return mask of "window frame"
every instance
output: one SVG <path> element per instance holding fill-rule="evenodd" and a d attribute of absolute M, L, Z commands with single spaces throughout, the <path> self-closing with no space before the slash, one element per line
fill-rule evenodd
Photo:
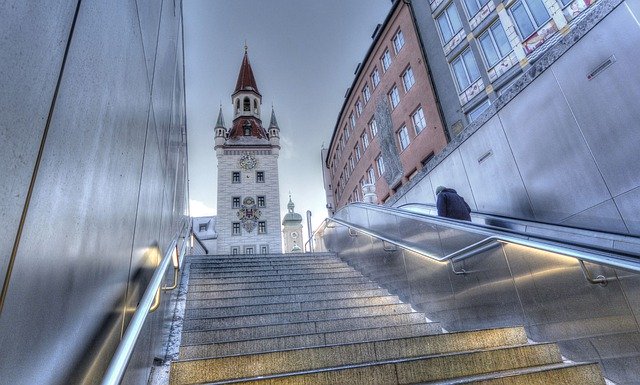
<path fill-rule="evenodd" d="M 256 202 L 257 206 L 257 207 L 262 208 L 266 207 L 266 196 L 257 196 Z"/>
<path fill-rule="evenodd" d="M 376 123 L 375 117 L 372 117 L 370 121 L 368 122 L 368 126 L 370 130 L 372 138 L 375 138 L 378 132 L 377 125 L 377 121 Z"/>
<path fill-rule="evenodd" d="M 375 158 L 379 176 L 381 176 L 384 174 L 385 170 L 384 160 L 382 154 Z"/>
<path fill-rule="evenodd" d="M 386 73 L 390 67 L 392 63 L 392 60 L 390 52 L 387 47 L 380 58 L 381 64 L 383 69 L 383 73 Z"/>
<path fill-rule="evenodd" d="M 373 166 L 370 166 L 368 170 L 367 171 L 367 175 L 370 184 L 375 184 L 377 179 L 375 174 L 375 170 Z"/>
<path fill-rule="evenodd" d="M 232 199 L 232 209 L 239 209 L 241 206 L 241 197 L 239 196 L 233 196 Z"/>
<path fill-rule="evenodd" d="M 472 51 L 469 46 L 460 53 L 450 64 L 450 68 L 459 94 L 463 93 L 466 90 L 479 79 L 481 78 L 481 74 Z M 461 86 L 454 65 L 459 61 L 463 64 L 463 68 L 467 77 L 468 84 L 464 87 Z M 464 59 L 466 54 L 470 55 L 474 62 L 478 76 L 474 79 L 471 78 L 469 70 Z"/>
<path fill-rule="evenodd" d="M 368 135 L 366 129 L 361 136 L 361 140 L 363 145 L 363 148 L 366 152 L 366 150 L 369 146 L 369 140 Z"/>
<path fill-rule="evenodd" d="M 489 69 L 495 66 L 503 59 L 509 55 L 513 50 L 506 35 L 506 32 L 499 19 L 493 23 L 481 34 L 477 38 L 478 45 L 482 54 L 484 62 Z M 509 48 L 506 54 L 502 54 L 500 47 L 497 42 L 495 35 L 494 27 L 501 29 L 503 33 Z M 492 47 L 495 52 L 497 58 L 493 64 L 489 62 L 487 53 L 484 45 L 483 44 L 483 37 L 488 35 Z"/>
<path fill-rule="evenodd" d="M 409 91 L 415 84 L 415 79 L 412 68 L 411 66 L 408 66 L 402 74 L 401 77 L 402 77 L 402 81 L 405 92 L 405 93 Z M 407 79 L 411 80 L 409 85 L 407 85 Z"/>
<path fill-rule="evenodd" d="M 399 104 L 400 102 L 400 97 L 398 89 L 396 85 L 394 84 L 391 88 L 388 94 L 389 100 L 393 111 Z"/>
<path fill-rule="evenodd" d="M 265 183 L 265 172 L 263 171 L 256 171 L 256 183 Z"/>
<path fill-rule="evenodd" d="M 267 230 L 266 221 L 258 221 L 257 232 L 259 234 L 266 234 L 267 232 Z"/>
<path fill-rule="evenodd" d="M 233 184 L 237 184 L 241 183 L 241 173 L 238 171 L 232 171 L 232 182 Z"/>
<path fill-rule="evenodd" d="M 445 45 L 451 41 L 464 27 L 460 17 L 460 13 L 458 12 L 456 4 L 453 2 L 447 6 L 438 16 L 434 17 L 435 23 L 437 27 L 442 44 Z M 458 21 L 460 25 L 458 29 L 454 30 L 450 17 L 451 17 L 449 11 L 453 7 L 455 11 L 457 16 Z M 449 29 L 448 32 L 452 35 L 446 38 L 444 33 L 443 33 L 441 24 L 438 20 L 443 16 L 445 16 L 447 25 Z"/>
<path fill-rule="evenodd" d="M 355 104 L 355 109 L 357 117 L 358 117 L 362 114 L 363 108 L 362 103 L 360 99 L 361 98 L 358 98 Z M 354 122 L 354 126 L 355 128 L 355 124 Z"/>
<path fill-rule="evenodd" d="M 375 66 L 373 70 L 370 76 L 373 86 L 374 91 L 380 83 L 380 77 L 379 70 Z"/>
<path fill-rule="evenodd" d="M 234 236 L 240 236 L 241 234 L 241 226 L 240 222 L 232 222 L 232 228 L 231 235 Z"/>
<path fill-rule="evenodd" d="M 537 0 L 517 0 L 512 4 L 508 7 L 508 13 L 512 20 L 517 32 L 523 42 L 534 34 L 542 27 L 551 20 L 551 16 L 543 1 L 539 0 L 543 8 L 547 15 L 547 17 L 545 21 L 538 23 L 528 3 L 530 1 L 539 1 Z M 531 32 L 525 36 L 522 30 L 522 25 L 518 23 L 518 18 L 514 15 L 513 10 L 521 3 L 527 16 L 532 28 Z"/>
<path fill-rule="evenodd" d="M 473 18 L 486 4 L 488 4 L 490 0 L 462 0 L 463 6 L 469 19 Z M 474 2 L 478 9 L 473 12 L 469 9 L 469 7 L 468 2 Z"/>
<path fill-rule="evenodd" d="M 371 98 L 371 92 L 367 83 L 365 83 L 364 87 L 363 85 L 362 93 L 365 106 Z"/>
<path fill-rule="evenodd" d="M 401 152 L 408 148 L 411 142 L 406 125 L 403 124 L 400 128 L 396 133 L 400 146 Z"/>
<path fill-rule="evenodd" d="M 414 127 L 416 134 L 417 135 L 423 131 L 427 126 L 426 119 L 423 108 L 420 105 L 411 115 L 412 122 Z M 418 116 L 422 118 L 417 121 L 416 118 Z M 418 122 L 422 122 L 422 126 L 418 125 Z"/>
<path fill-rule="evenodd" d="M 398 29 L 392 40 L 393 41 L 394 51 L 396 55 L 401 51 L 404 46 L 405 42 L 404 36 L 402 30 Z M 399 44 L 397 43 L 400 42 Z"/>

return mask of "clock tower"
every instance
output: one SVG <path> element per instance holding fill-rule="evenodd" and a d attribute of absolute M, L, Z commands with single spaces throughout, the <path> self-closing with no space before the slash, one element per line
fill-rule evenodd
<path fill-rule="evenodd" d="M 235 89 L 231 97 L 233 109 L 233 121 L 230 128 L 226 129 L 221 107 L 215 129 L 215 148 L 218 166 L 217 201 L 217 216 L 216 231 L 218 235 L 217 246 L 217 254 L 256 254 L 281 253 L 279 188 L 278 159 L 280 147 L 279 140 L 279 130 L 273 109 L 268 130 L 263 127 L 261 117 L 262 97 L 257 87 L 245 45 L 245 51 Z"/>
<path fill-rule="evenodd" d="M 288 210 L 287 214 L 285 214 L 282 224 L 283 228 L 284 250 L 285 253 L 298 252 L 303 252 L 304 244 L 302 236 L 302 216 L 294 211 L 295 206 L 291 199 L 291 195 L 289 195 L 289 202 L 287 206 Z"/>

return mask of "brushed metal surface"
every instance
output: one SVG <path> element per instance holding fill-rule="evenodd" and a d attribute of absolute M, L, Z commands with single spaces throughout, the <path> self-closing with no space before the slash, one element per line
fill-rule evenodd
<path fill-rule="evenodd" d="M 626 7 L 620 6 L 595 27 L 586 38 L 581 40 L 552 66 L 552 70 L 564 96 L 567 101 L 611 194 L 616 196 L 640 185 L 640 151 L 638 151 L 638 123 L 640 119 L 640 109 L 637 104 L 640 99 L 640 73 L 637 69 L 637 64 L 640 59 L 640 25 Z M 586 79 L 586 75 L 612 55 L 615 55 L 616 61 L 591 80 Z"/>
<path fill-rule="evenodd" d="M 336 251 L 341 258 L 405 301 L 409 301 L 416 310 L 425 312 L 428 318 L 442 323 L 444 330 L 453 331 L 524 324 L 529 338 L 536 342 L 557 341 L 564 356 L 572 360 L 597 361 L 601 363 L 607 377 L 617 383 L 636 383 L 639 377 L 640 347 L 640 328 L 638 324 L 640 317 L 640 275 L 587 263 L 587 267 L 593 275 L 605 275 L 609 282 L 606 286 L 588 284 L 576 259 L 511 245 L 496 248 L 455 264 L 457 269 L 463 268 L 470 274 L 462 275 L 453 274 L 450 264 L 436 262 L 409 250 L 384 251 L 382 241 L 370 239 L 370 247 L 352 247 L 356 242 L 364 246 L 366 235 L 351 237 L 343 226 L 326 229 L 317 245 L 323 250 Z M 397 216 L 398 233 L 416 242 L 416 219 Z M 425 234 L 423 242 L 434 242 Z"/>
<path fill-rule="evenodd" d="M 522 179 L 498 117 L 495 116 L 485 124 L 474 135 L 473 140 L 467 140 L 458 148 L 463 161 L 465 171 L 475 198 L 477 210 L 488 213 L 510 212 L 513 217 L 533 217 L 533 213 L 527 192 L 523 184 Z"/>
<path fill-rule="evenodd" d="M 155 14 L 147 15 L 148 7 L 139 7 L 134 0 L 120 0 L 115 2 L 82 2 L 79 11 L 51 120 L 50 128 L 19 248 L 5 306 L 0 317 L 0 342 L 8 352 L 0 361 L 0 382 L 14 384 L 40 384 L 97 383 L 119 341 L 130 308 L 135 306 L 154 267 L 144 256 L 150 246 L 157 243 L 161 249 L 168 244 L 186 210 L 186 155 L 184 103 L 181 51 L 176 53 L 180 19 L 180 2 L 165 1 L 164 35 L 160 34 L 156 56 L 164 58 L 165 67 L 154 66 L 154 84 L 148 75 L 149 52 L 142 43 L 161 29 Z M 14 122 L 15 138 L 28 144 L 32 131 L 45 121 L 40 110 L 51 105 L 51 82 L 58 82 L 60 43 L 63 50 L 67 39 L 59 31 L 69 31 L 72 21 L 62 10 L 74 8 L 70 6 L 50 5 L 29 15 L 38 16 L 29 21 L 18 5 L 7 11 L 6 18 L 24 22 L 17 34 L 27 30 L 49 31 L 44 43 L 26 35 L 11 41 L 24 55 L 17 55 L 24 72 L 16 75 L 27 98 L 22 106 L 30 119 Z M 161 308 L 148 319 L 137 345 L 124 384 L 146 383 L 153 357 L 163 354 L 162 340 L 167 333 L 169 295 L 164 295 Z M 25 172 L 38 152 L 22 155 L 23 168 L 17 171 L 3 163 L 2 172 Z M 3 190 L 0 201 L 13 203 Z M 171 270 L 164 279 L 168 285 L 172 278 Z"/>
<path fill-rule="evenodd" d="M 632 190 L 615 198 L 614 200 L 624 220 L 627 227 L 632 234 L 640 234 L 640 187 Z"/>
<path fill-rule="evenodd" d="M 503 110 L 498 113 L 528 192 L 536 219 L 544 221 L 556 222 L 576 213 L 607 200 L 610 196 L 595 162 L 576 124 L 573 116 L 551 71 L 547 71 L 540 76 Z"/>
<path fill-rule="evenodd" d="M 53 98 L 77 1 L 61 1 L 50 4 L 12 0 L 0 3 L 0 54 L 1 82 L 0 103 L 2 110 L 0 118 L 0 188 L 0 218 L 2 218 L 3 230 L 0 234 L 0 276 L 4 279 L 23 209 L 42 137 Z"/>
<path fill-rule="evenodd" d="M 430 180 L 433 187 L 433 198 L 435 202 L 435 190 L 439 185 L 446 187 L 455 189 L 459 195 L 463 197 L 473 211 L 477 210 L 475 199 L 470 185 L 468 176 L 464 168 L 464 164 L 458 148 L 430 173 Z"/>
<path fill-rule="evenodd" d="M 602 227 L 606 228 L 610 231 L 621 233 L 628 233 L 628 230 L 619 211 L 612 198 L 611 199 L 576 214 L 560 222 L 560 224 L 588 229 Z"/>
<path fill-rule="evenodd" d="M 149 84 L 152 83 L 154 71 L 158 42 L 158 31 L 160 19 L 163 8 L 163 1 L 145 0 L 136 0 L 140 25 L 146 62 Z"/>

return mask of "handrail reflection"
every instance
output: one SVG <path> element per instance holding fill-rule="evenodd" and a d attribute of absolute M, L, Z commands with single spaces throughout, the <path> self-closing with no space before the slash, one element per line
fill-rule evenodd
<path fill-rule="evenodd" d="M 102 385 L 118 385 L 121 381 L 132 355 L 135 346 L 148 314 L 153 311 L 158 307 L 160 302 L 159 298 L 162 287 L 161 286 L 163 280 L 167 269 L 172 260 L 174 261 L 174 269 L 179 269 L 186 250 L 185 244 L 187 241 L 189 228 L 187 217 L 184 221 L 180 230 L 171 242 L 166 252 L 155 271 L 123 336 L 114 354 L 101 382 Z M 178 243 L 179 238 L 183 238 L 180 255 L 174 258 Z"/>
<path fill-rule="evenodd" d="M 522 237 L 500 234 L 494 230 L 488 231 L 480 225 L 438 217 L 414 214 L 385 207 L 355 203 L 342 208 L 336 215 L 342 212 L 347 216 L 349 210 L 370 210 L 405 217 L 439 226 L 484 236 L 485 238 L 461 249 L 443 256 L 435 255 L 415 244 L 410 245 L 402 240 L 394 239 L 368 228 L 335 217 L 327 218 L 319 228 L 314 232 L 314 236 L 331 222 L 336 223 L 417 253 L 436 261 L 444 263 L 451 262 L 453 267 L 453 263 L 482 253 L 499 244 L 514 244 L 530 248 L 562 255 L 574 258 L 578 260 L 640 273 L 640 260 L 630 253 L 627 257 L 623 252 L 602 250 L 604 249 L 575 244 L 571 242 L 546 242 L 537 237 L 511 230 L 510 234 L 517 234 Z M 602 284 L 605 282 L 599 277 L 589 279 L 590 275 L 585 271 L 585 276 L 591 283 Z M 464 274 L 468 273 L 463 270 L 456 273 Z"/>

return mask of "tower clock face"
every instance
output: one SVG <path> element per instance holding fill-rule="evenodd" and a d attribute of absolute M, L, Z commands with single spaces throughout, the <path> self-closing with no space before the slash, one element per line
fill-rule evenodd
<path fill-rule="evenodd" d="M 253 169 L 257 166 L 258 162 L 256 158 L 253 155 L 249 154 L 245 154 L 240 158 L 239 163 L 240 168 L 246 171 Z"/>
<path fill-rule="evenodd" d="M 291 235 L 292 238 L 295 239 L 298 237 L 298 233 L 294 232 L 292 232 Z"/>

